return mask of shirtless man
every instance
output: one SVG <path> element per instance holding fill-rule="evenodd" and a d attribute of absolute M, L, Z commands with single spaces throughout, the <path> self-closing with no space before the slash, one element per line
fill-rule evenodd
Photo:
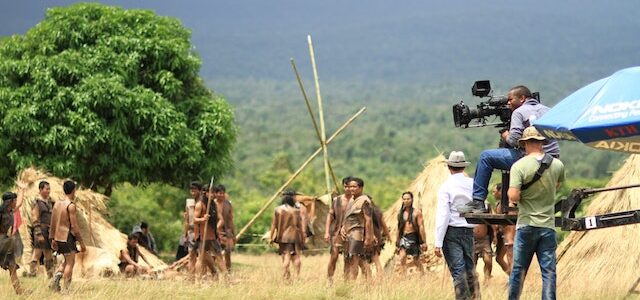
<path fill-rule="evenodd" d="M 424 226 L 423 216 L 420 209 L 413 208 L 413 193 L 408 191 L 402 194 L 402 206 L 398 216 L 398 235 L 396 241 L 396 248 L 400 255 L 401 271 L 404 275 L 406 271 L 406 259 L 407 255 L 412 256 L 414 264 L 423 276 L 424 272 L 420 259 L 420 253 L 427 250 L 426 237 Z"/>
<path fill-rule="evenodd" d="M 513 261 L 513 248 L 515 233 L 515 225 L 494 225 L 494 241 L 496 245 L 496 261 L 505 273 L 510 274 L 511 272 Z M 498 183 L 493 191 L 493 195 L 496 200 L 496 209 L 497 213 L 502 213 L 500 205 L 500 201 L 502 192 L 502 187 L 501 183 Z"/>
<path fill-rule="evenodd" d="M 300 276 L 301 258 L 303 242 L 306 238 L 306 230 L 303 226 L 300 209 L 296 207 L 295 197 L 295 193 L 291 192 L 284 192 L 282 199 L 282 204 L 275 209 L 270 232 L 270 242 L 279 244 L 279 253 L 282 257 L 283 267 L 283 278 L 286 280 L 290 279 L 291 275 L 289 268 L 292 260 L 296 276 Z"/>
<path fill-rule="evenodd" d="M 343 249 L 344 243 L 340 235 L 340 231 L 344 217 L 344 213 L 348 204 L 351 199 L 350 191 L 347 188 L 347 184 L 351 177 L 344 177 L 342 181 L 345 193 L 334 198 L 328 212 L 325 224 L 325 233 L 324 238 L 326 242 L 330 244 L 330 259 L 327 271 L 327 278 L 330 284 L 332 283 L 338 258 Z"/>
<path fill-rule="evenodd" d="M 474 240 L 474 246 L 473 263 L 477 268 L 477 261 L 479 256 L 481 256 L 483 260 L 484 264 L 484 278 L 486 284 L 491 278 L 493 254 L 493 251 L 491 247 L 491 241 L 494 235 L 493 232 L 493 228 L 486 224 L 478 224 L 473 228 Z M 492 209 L 488 207 L 487 211 L 492 214 Z"/>
<path fill-rule="evenodd" d="M 50 184 L 46 181 L 41 181 L 39 184 L 39 197 L 33 201 L 31 213 L 33 223 L 33 235 L 34 239 L 33 244 L 33 253 L 32 260 L 30 263 L 30 271 L 27 276 L 34 277 L 37 275 L 38 262 L 44 253 L 46 273 L 49 279 L 53 276 L 54 259 L 53 261 L 51 244 L 49 238 L 49 229 L 51 222 L 52 209 L 53 204 L 50 198 Z"/>
<path fill-rule="evenodd" d="M 80 243 L 80 252 L 85 252 L 86 248 L 81 235 L 76 213 L 77 209 L 75 203 L 76 183 L 70 180 L 66 180 L 63 184 L 63 188 L 65 196 L 62 200 L 56 201 L 53 207 L 49 236 L 51 240 L 52 249 L 56 251 L 64 256 L 64 262 L 60 265 L 51 282 L 49 288 L 55 291 L 61 291 L 60 281 L 64 276 L 64 287 L 63 292 L 68 292 L 72 279 L 76 253 L 78 252 L 76 242 Z"/>
<path fill-rule="evenodd" d="M 355 279 L 358 273 L 358 269 L 366 254 L 365 248 L 370 247 L 377 243 L 373 228 L 371 199 L 367 196 L 363 194 L 364 183 L 362 179 L 353 177 L 350 180 L 347 185 L 353 198 L 349 203 L 345 211 L 345 215 L 341 231 L 342 238 L 345 240 L 345 254 L 347 258 L 347 264 L 345 267 L 348 271 L 347 279 Z"/>
<path fill-rule="evenodd" d="M 147 265 L 150 265 L 148 261 L 144 255 L 140 251 L 138 245 L 139 238 L 137 234 L 131 233 L 128 237 L 126 248 L 120 251 L 120 263 L 118 264 L 121 274 L 123 274 L 128 278 L 134 277 L 135 275 L 146 274 L 150 272 L 150 268 L 146 266 L 143 266 L 138 263 L 138 257 L 142 258 Z"/>
<path fill-rule="evenodd" d="M 217 230 L 221 246 L 223 247 L 225 265 L 228 272 L 231 270 L 231 253 L 236 243 L 232 204 L 228 198 L 226 192 L 226 187 L 221 184 L 214 186 L 213 190 L 216 207 L 221 217 L 218 219 Z"/>
<path fill-rule="evenodd" d="M 195 279 L 197 257 L 198 253 L 197 252 L 198 250 L 195 243 L 196 238 L 194 233 L 195 223 L 194 225 L 195 213 L 195 205 L 201 198 L 201 194 L 202 184 L 197 181 L 190 182 L 190 194 L 192 198 L 186 200 L 184 219 L 184 228 L 183 235 L 188 253 L 189 261 L 188 268 L 191 279 Z"/>
<path fill-rule="evenodd" d="M 219 221 L 222 218 L 213 199 L 215 193 L 209 191 L 209 185 L 205 185 L 203 190 L 207 191 L 205 197 L 201 197 L 200 201 L 196 202 L 194 217 L 194 233 L 196 237 L 196 251 L 202 250 L 202 243 L 204 243 L 204 252 L 197 255 L 203 255 L 200 258 L 202 265 L 202 275 L 206 274 L 206 268 L 208 268 L 214 278 L 217 274 L 215 267 L 216 263 L 222 273 L 226 275 L 227 271 L 222 253 L 223 249 L 219 241 L 217 232 Z M 212 200 L 208 211 L 207 212 L 208 199 Z M 206 225 L 206 234 L 205 232 Z"/>

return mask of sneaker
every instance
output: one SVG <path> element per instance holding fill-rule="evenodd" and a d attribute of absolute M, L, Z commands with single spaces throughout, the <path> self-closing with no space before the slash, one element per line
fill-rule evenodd
<path fill-rule="evenodd" d="M 487 212 L 487 210 L 485 206 L 484 201 L 481 200 L 477 200 L 473 199 L 475 200 L 469 202 L 464 205 L 458 207 L 457 210 L 461 213 L 483 213 Z"/>
<path fill-rule="evenodd" d="M 63 276 L 63 273 L 61 272 L 56 272 L 52 280 L 49 285 L 49 289 L 57 292 L 61 291 L 60 281 Z"/>

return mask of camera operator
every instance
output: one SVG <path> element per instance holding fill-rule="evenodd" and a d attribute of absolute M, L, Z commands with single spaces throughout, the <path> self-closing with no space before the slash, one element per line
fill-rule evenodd
<path fill-rule="evenodd" d="M 484 150 L 481 154 L 478 161 L 474 177 L 473 196 L 473 200 L 458 210 L 462 212 L 485 212 L 485 207 L 484 202 L 488 194 L 488 186 L 492 173 L 494 169 L 509 170 L 515 161 L 524 156 L 523 151 L 518 148 L 518 141 L 522 136 L 523 130 L 529 126 L 531 121 L 544 115 L 550 108 L 540 103 L 537 99 L 533 98 L 530 90 L 526 86 L 520 85 L 511 88 L 508 94 L 508 105 L 512 112 L 510 124 L 510 129 L 501 133 L 501 139 L 509 145 L 509 148 L 504 148 Z M 559 147 L 557 141 L 551 139 L 548 144 L 544 146 L 544 151 L 558 159 L 559 157 Z"/>

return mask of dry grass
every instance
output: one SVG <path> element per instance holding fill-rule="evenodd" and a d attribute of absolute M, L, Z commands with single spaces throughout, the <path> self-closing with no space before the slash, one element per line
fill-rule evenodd
<path fill-rule="evenodd" d="M 388 274 L 382 280 L 372 281 L 360 280 L 354 283 L 346 283 L 337 275 L 333 286 L 327 287 L 325 277 L 326 264 L 328 260 L 328 255 L 321 255 L 303 258 L 301 278 L 290 283 L 281 282 L 280 258 L 272 254 L 259 256 L 234 255 L 234 272 L 231 284 L 209 282 L 202 284 L 193 284 L 181 279 L 150 280 L 100 279 L 76 279 L 72 285 L 74 299 L 201 299 L 209 298 L 220 299 L 453 299 L 453 291 L 449 275 L 442 272 L 430 272 L 423 277 L 413 276 L 403 278 Z M 620 299 L 626 294 L 626 290 L 585 291 L 590 283 L 582 281 L 583 290 L 569 290 L 559 286 L 558 299 Z M 494 269 L 494 277 L 490 283 L 482 286 L 482 295 L 484 299 L 505 299 L 507 295 L 506 283 L 508 278 L 499 269 Z M 70 299 L 47 291 L 46 280 L 42 276 L 37 278 L 21 278 L 24 286 L 35 292 L 24 299 Z M 529 279 L 522 299 L 540 299 L 539 284 L 531 284 L 541 280 L 537 277 Z M 11 291 L 7 272 L 2 272 L 0 276 L 0 286 L 3 292 L 0 298 L 6 299 L 15 298 Z M 339 265 L 337 274 L 341 274 L 343 266 Z"/>

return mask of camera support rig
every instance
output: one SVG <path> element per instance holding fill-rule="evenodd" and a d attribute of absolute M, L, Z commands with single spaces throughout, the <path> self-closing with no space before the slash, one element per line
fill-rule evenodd
<path fill-rule="evenodd" d="M 640 223 L 640 210 L 617 212 L 600 215 L 576 218 L 574 214 L 584 199 L 595 193 L 640 187 L 640 184 L 624 186 L 592 189 L 588 188 L 574 189 L 567 198 L 560 201 L 555 205 L 555 211 L 561 213 L 561 217 L 556 217 L 555 221 L 556 227 L 560 227 L 564 231 L 583 231 L 610 227 L 634 224 Z M 515 225 L 517 220 L 517 215 L 508 214 L 508 210 L 503 210 L 503 212 L 507 211 L 507 213 L 498 214 L 476 213 L 467 213 L 461 214 L 470 224 L 488 224 Z M 504 209 L 506 199 L 503 188 L 503 195 L 501 201 L 502 206 Z"/>

